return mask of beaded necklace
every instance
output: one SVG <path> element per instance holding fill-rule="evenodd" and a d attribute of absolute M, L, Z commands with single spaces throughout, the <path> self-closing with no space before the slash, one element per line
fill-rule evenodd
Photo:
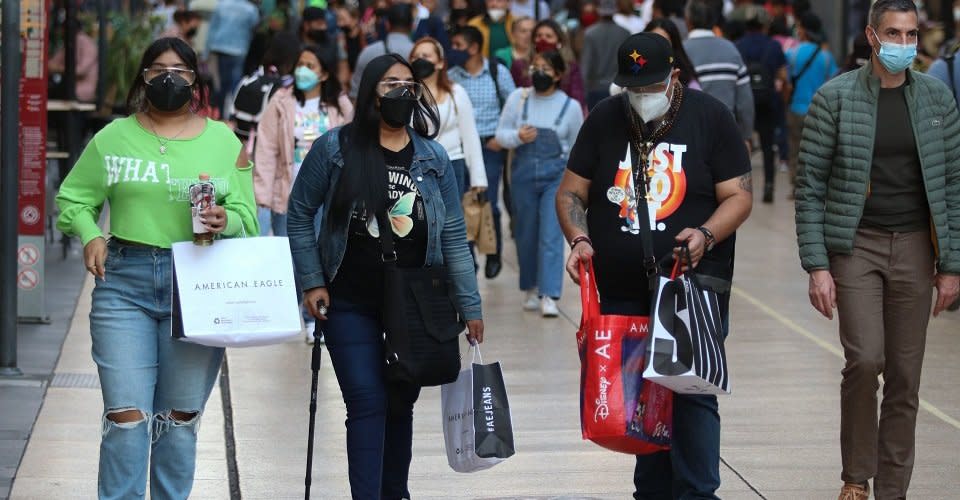
<path fill-rule="evenodd" d="M 666 136 L 672 128 L 683 99 L 683 85 L 674 85 L 674 89 L 670 107 L 649 138 L 644 137 L 643 131 L 644 127 L 637 112 L 633 108 L 625 91 L 622 99 L 624 103 L 631 127 L 630 141 L 638 156 L 638 162 L 631 161 L 631 167 L 637 204 L 643 199 L 650 200 L 647 191 L 647 183 L 650 175 L 649 170 L 649 156 L 651 148 L 658 144 L 662 138 Z"/>

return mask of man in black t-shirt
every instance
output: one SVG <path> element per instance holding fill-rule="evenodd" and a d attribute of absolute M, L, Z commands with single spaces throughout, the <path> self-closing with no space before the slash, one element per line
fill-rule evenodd
<path fill-rule="evenodd" d="M 687 245 L 702 283 L 728 297 L 733 262 L 734 232 L 748 217 L 752 204 L 752 186 L 749 156 L 733 116 L 721 102 L 702 92 L 681 88 L 669 42 L 655 34 L 641 33 L 632 36 L 618 48 L 616 85 L 627 88 L 624 93 L 601 101 L 590 113 L 571 152 L 568 166 L 557 195 L 558 218 L 573 250 L 566 268 L 576 282 L 580 263 L 593 259 L 603 314 L 649 315 L 651 297 L 645 267 L 645 233 L 652 237 L 653 258 L 660 260 L 676 253 L 681 242 Z M 672 451 L 637 457 L 635 498 L 714 498 L 719 485 L 719 446 L 720 424 L 716 397 L 679 395 L 675 399 Z M 646 210 L 638 210 L 634 179 L 646 179 Z M 646 150 L 645 161 L 640 162 L 639 146 Z M 721 311 L 726 323 L 726 306 Z"/>

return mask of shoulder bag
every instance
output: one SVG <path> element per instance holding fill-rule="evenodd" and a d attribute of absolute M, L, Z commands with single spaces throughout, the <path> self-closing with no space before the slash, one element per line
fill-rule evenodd
<path fill-rule="evenodd" d="M 384 293 L 382 320 L 385 333 L 386 375 L 387 381 L 400 382 L 418 386 L 435 386 L 453 382 L 457 379 L 460 369 L 460 358 L 458 338 L 466 326 L 455 307 L 445 266 L 406 268 L 398 267 L 391 226 L 385 212 L 376 215 L 380 232 L 384 279 Z"/>

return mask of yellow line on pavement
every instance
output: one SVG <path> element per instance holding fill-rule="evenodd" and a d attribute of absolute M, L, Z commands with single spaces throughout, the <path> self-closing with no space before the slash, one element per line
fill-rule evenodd
<path fill-rule="evenodd" d="M 825 350 L 844 360 L 842 350 L 817 336 L 755 297 L 741 289 L 735 286 L 731 288 L 734 294 L 750 303 L 764 313 L 785 326 L 790 330 L 806 338 Z M 924 399 L 920 399 L 920 407 L 954 428 L 960 430 L 960 421 L 953 418 L 935 406 Z"/>

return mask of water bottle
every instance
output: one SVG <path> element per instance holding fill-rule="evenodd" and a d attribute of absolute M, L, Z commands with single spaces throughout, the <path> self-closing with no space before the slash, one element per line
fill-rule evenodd
<path fill-rule="evenodd" d="M 213 243 L 215 235 L 206 228 L 201 221 L 201 212 L 216 205 L 215 190 L 215 186 L 210 180 L 209 174 L 204 173 L 199 174 L 199 182 L 191 185 L 189 190 L 191 209 L 193 232 L 193 241 L 195 245 L 207 246 Z"/>

